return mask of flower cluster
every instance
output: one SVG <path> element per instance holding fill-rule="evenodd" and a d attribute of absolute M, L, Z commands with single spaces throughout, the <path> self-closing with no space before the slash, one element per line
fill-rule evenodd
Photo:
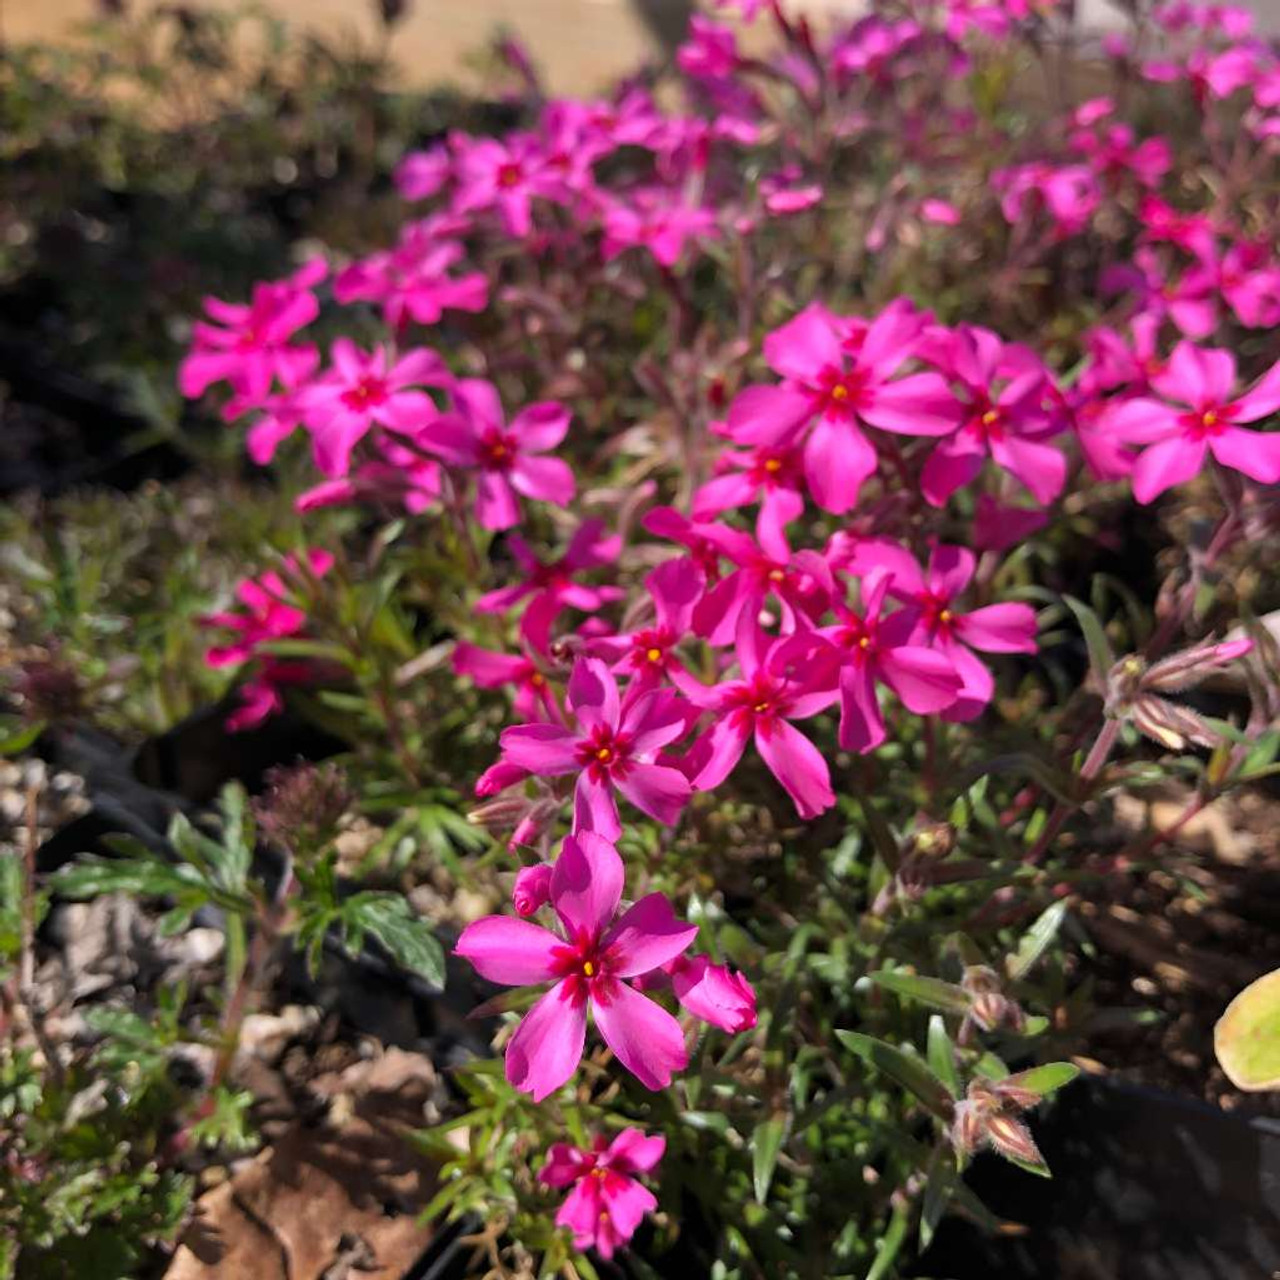
<path fill-rule="evenodd" d="M 743 23 L 770 15 L 779 49 L 757 56 L 721 14 L 697 16 L 677 57 L 681 103 L 633 81 L 605 100 L 536 99 L 502 138 L 453 132 L 397 167 L 398 190 L 419 207 L 395 246 L 338 268 L 313 263 L 237 306 L 210 299 L 179 381 L 187 396 L 226 383 L 225 417 L 244 423 L 248 454 L 263 464 L 305 439 L 318 480 L 296 498 L 299 512 L 340 504 L 414 517 L 470 554 L 453 633 L 452 675 L 511 699 L 474 816 L 521 856 L 509 914 L 471 922 L 455 947 L 485 981 L 539 992 L 505 1043 L 506 1080 L 541 1104 L 575 1077 L 593 1034 L 645 1090 L 665 1090 L 688 1065 L 705 1025 L 735 1036 L 756 1027 L 755 989 L 672 904 L 689 886 L 662 869 L 663 829 L 642 866 L 628 839 L 709 812 L 720 788 L 756 794 L 757 760 L 805 822 L 831 810 L 851 759 L 956 734 L 994 714 L 1000 680 L 1037 651 L 1039 594 L 1013 586 L 1028 537 L 1063 524 L 1086 495 L 1145 505 L 1204 474 L 1235 516 L 1280 478 L 1280 368 L 1253 335 L 1280 326 L 1280 273 L 1271 218 L 1246 199 L 1280 129 L 1280 60 L 1237 10 L 1176 4 L 1154 14 L 1167 58 L 1117 37 L 1105 46 L 1124 82 L 1197 113 L 1211 148 L 1188 162 L 1174 138 L 1144 133 L 1109 95 L 1073 104 L 1034 133 L 1008 128 L 972 88 L 983 59 L 1025 47 L 1071 20 L 1065 5 L 1002 0 L 883 5 L 823 32 L 776 0 L 721 0 Z M 556 1220 L 608 1258 L 657 1202 L 634 1177 L 655 1167 L 665 1141 L 628 1127 L 609 1145 L 551 1147 L 540 1182 L 571 1190 Z M 241 610 L 209 619 L 240 634 L 208 661 L 256 664 L 237 723 L 253 723 L 280 705 L 280 686 L 315 674 L 268 650 L 309 624 L 281 574 L 241 585 Z M 1215 741 L 1195 713 L 1163 697 L 1249 649 L 1233 642 L 1150 664 L 1134 656 L 1109 672 L 1105 712 L 1168 747 Z M 962 1155 L 988 1146 L 1036 1164 L 1014 1083 L 974 1080 L 949 1113 L 950 1140 Z M 328 307 L 370 309 L 386 331 L 377 346 L 336 339 L 325 359 L 300 333 Z M 959 1040 L 1026 1026 L 1019 1005 L 977 988 Z M 1027 330 L 1021 304 L 1047 281 L 1077 292 L 1061 323 Z M 921 844 L 880 897 L 909 899 L 938 870 Z M 1216 144 L 1229 109 L 1256 147 L 1220 154 Z M 939 258 L 992 282 L 966 293 Z M 834 281 L 814 297 L 814 257 Z M 333 561 L 318 550 L 306 562 L 319 578 Z M 1193 165 L 1218 166 L 1201 192 Z"/>

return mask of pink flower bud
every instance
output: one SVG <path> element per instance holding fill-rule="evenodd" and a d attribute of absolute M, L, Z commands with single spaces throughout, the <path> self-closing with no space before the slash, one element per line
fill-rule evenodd
<path fill-rule="evenodd" d="M 552 865 L 548 863 L 540 863 L 523 869 L 517 874 L 512 894 L 512 900 L 516 910 L 522 916 L 532 915 L 550 900 L 552 869 Z"/>
<path fill-rule="evenodd" d="M 679 959 L 672 966 L 671 973 L 674 990 L 682 1006 L 697 1017 L 728 1032 L 735 1033 L 755 1027 L 757 1020 L 755 991 L 742 973 L 735 973 L 724 966 L 712 964 L 706 956 L 699 956 L 689 960 Z"/>

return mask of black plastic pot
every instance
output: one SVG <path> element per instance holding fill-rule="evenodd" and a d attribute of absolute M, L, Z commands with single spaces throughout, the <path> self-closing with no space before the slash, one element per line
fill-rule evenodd
<path fill-rule="evenodd" d="M 967 1181 L 987 1206 L 1001 1218 L 1026 1228 L 1024 1233 L 989 1236 L 957 1219 L 946 1219 L 914 1275 L 950 1280 L 1271 1280 L 1280 1274 L 1280 1121 L 1226 1113 L 1202 1102 L 1091 1077 L 1065 1089 L 1055 1107 L 1033 1125 L 1037 1140 L 1055 1176 L 1039 1180 L 990 1155 L 978 1158 Z"/>

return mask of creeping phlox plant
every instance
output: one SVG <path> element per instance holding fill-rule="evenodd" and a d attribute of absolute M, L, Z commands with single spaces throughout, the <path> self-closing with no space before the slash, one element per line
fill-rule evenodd
<path fill-rule="evenodd" d="M 1056 3 L 967 0 L 882 6 L 823 30 L 778 0 L 739 0 L 694 18 L 668 94 L 641 76 L 605 100 L 529 99 L 521 126 L 494 138 L 452 133 L 400 163 L 397 184 L 414 211 L 395 245 L 349 262 L 313 261 L 239 305 L 210 299 L 179 379 L 188 396 L 224 386 L 223 414 L 294 490 L 309 544 L 239 587 L 239 606 L 207 621 L 235 633 L 208 661 L 249 666 L 233 728 L 260 721 L 298 691 L 341 711 L 368 689 L 409 784 L 462 780 L 480 800 L 470 817 L 500 840 L 473 874 L 517 870 L 511 908 L 467 923 L 453 948 L 492 989 L 484 1012 L 504 1015 L 502 1076 L 475 1062 L 454 1073 L 469 1102 L 435 1209 L 483 1212 L 494 1259 L 541 1251 L 549 1269 L 592 1273 L 584 1249 L 609 1259 L 655 1213 L 655 1249 L 684 1248 L 688 1275 L 887 1274 L 914 1221 L 926 1246 L 944 1209 L 984 1216 L 959 1174 L 983 1147 L 1044 1173 L 1025 1113 L 1075 1073 L 1046 1059 L 1079 1044 L 1088 1014 L 1056 938 L 1074 894 L 1103 875 L 1075 819 L 1124 781 L 1190 773 L 1200 804 L 1270 765 L 1275 656 L 1258 631 L 1208 639 L 1247 614 L 1244 584 L 1224 610 L 1213 598 L 1219 566 L 1276 554 L 1280 363 L 1271 363 L 1280 308 L 1273 186 L 1280 62 L 1237 9 L 1181 4 L 1139 9 L 1128 31 L 1091 42 Z M 1244 732 L 1178 696 L 1232 663 L 1243 669 L 1253 708 Z M 400 713 L 417 681 L 449 727 L 433 739 Z M 1175 547 L 1153 581 L 1158 516 L 1140 510 L 1171 491 Z M 1104 623 L 1111 560 L 1129 557 L 1126 613 Z M 1116 92 L 1082 101 L 1070 95 L 1071 72 L 1087 59 Z M 369 598 L 405 600 L 391 624 L 367 624 Z M 1043 66 L 1055 106 L 1016 97 Z M 379 644 L 399 652 L 394 678 L 368 673 Z M 1210 534 L 1188 525 L 1177 501 L 1212 515 Z M 1101 570 L 1087 605 L 1069 574 Z M 459 762 L 478 754 L 488 766 L 458 780 Z"/>

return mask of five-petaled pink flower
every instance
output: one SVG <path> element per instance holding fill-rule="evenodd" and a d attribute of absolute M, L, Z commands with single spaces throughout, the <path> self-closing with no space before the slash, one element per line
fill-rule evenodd
<path fill-rule="evenodd" d="M 857 547 L 849 567 L 851 572 L 862 575 L 885 569 L 891 575 L 887 593 L 904 604 L 898 627 L 911 623 L 907 638 L 911 644 L 936 649 L 953 666 L 963 682 L 955 703 L 939 709 L 946 720 L 968 720 L 979 714 L 994 696 L 994 680 L 989 670 L 973 650 L 994 653 L 1033 653 L 1037 651 L 1035 611 L 1029 604 L 1007 601 L 963 612 L 957 601 L 972 579 L 975 569 L 975 556 L 966 548 L 941 544 L 935 545 L 924 573 L 911 553 L 893 541 L 869 538 Z"/>
<path fill-rule="evenodd" d="M 715 721 L 691 748 L 686 765 L 695 788 L 706 791 L 718 787 L 736 766 L 751 738 L 762 759 L 793 800 L 802 819 L 814 817 L 835 803 L 827 763 L 819 749 L 790 722 L 815 715 L 833 703 L 837 696 L 834 669 L 816 639 L 808 632 L 770 640 L 761 634 L 756 618 L 744 614 L 739 625 L 736 654 L 740 677 L 703 690 L 696 700 L 715 715 Z"/>
<path fill-rule="evenodd" d="M 624 866 L 613 844 L 591 832 L 566 837 L 552 872 L 550 898 L 564 937 L 529 921 L 492 915 L 470 924 L 463 932 L 454 952 L 470 961 L 481 976 L 499 984 L 517 986 L 553 984 L 524 1017 L 506 1049 L 506 1080 L 539 1102 L 571 1079 L 584 1051 L 588 1008 L 604 1041 L 620 1063 L 650 1090 L 664 1089 L 687 1063 L 688 1053 L 680 1024 L 671 1014 L 627 983 L 665 964 L 684 952 L 697 934 L 697 926 L 679 922 L 662 893 L 648 894 L 618 916 L 624 881 Z"/>
<path fill-rule="evenodd" d="M 685 734 L 689 722 L 686 707 L 671 691 L 650 689 L 621 698 L 618 683 L 606 663 L 596 658 L 580 658 L 575 662 L 568 685 L 567 702 L 577 727 L 540 723 L 511 726 L 500 737 L 503 759 L 541 777 L 577 774 L 574 795 L 574 831 L 594 831 L 611 840 L 622 834 L 614 793 L 615 788 L 646 814 L 668 825 L 674 824 L 690 794 L 689 782 L 679 769 L 655 762 L 658 752 Z"/>
<path fill-rule="evenodd" d="M 889 687 L 910 711 L 922 715 L 940 712 L 954 703 L 962 687 L 962 680 L 948 656 L 912 641 L 914 615 L 903 609 L 885 616 L 883 610 L 892 575 L 883 568 L 875 568 L 862 581 L 862 613 L 837 603 L 835 610 L 838 622 L 822 631 L 842 657 L 839 684 L 841 711 L 838 740 L 842 748 L 865 754 L 881 744 L 887 733 L 877 694 L 878 683 Z"/>
<path fill-rule="evenodd" d="M 314 321 L 320 308 L 310 287 L 322 281 L 328 270 L 323 260 L 316 259 L 285 280 L 257 284 L 249 304 L 233 304 L 211 297 L 204 299 L 205 312 L 216 324 L 198 321 L 193 325 L 193 348 L 181 363 L 178 376 L 179 389 L 186 398 L 198 398 L 212 384 L 226 380 L 241 400 L 251 406 L 263 401 L 277 378 L 293 386 L 315 365 L 314 347 L 289 344 L 293 333 Z"/>
<path fill-rule="evenodd" d="M 570 410 L 555 402 L 540 402 L 527 406 L 507 424 L 496 387 L 480 379 L 460 379 L 450 387 L 453 410 L 434 417 L 417 435 L 418 443 L 450 465 L 474 471 L 477 479 L 476 512 L 480 526 L 494 531 L 510 528 L 519 522 L 520 512 L 516 494 L 565 506 L 575 495 L 573 470 L 561 459 L 536 456 L 561 444 L 569 428 Z"/>
<path fill-rule="evenodd" d="M 1198 473 L 1209 453 L 1221 464 L 1266 485 L 1280 481 L 1280 434 L 1247 430 L 1238 424 L 1258 422 L 1280 409 L 1280 362 L 1272 366 L 1248 391 L 1236 396 L 1236 362 L 1230 351 L 1200 348 L 1184 340 L 1175 347 L 1165 369 L 1151 378 L 1151 388 L 1166 400 L 1139 397 L 1126 401 L 1107 417 L 1111 430 L 1122 440 L 1147 446 L 1133 465 L 1132 488 L 1139 503 L 1148 503 L 1171 486 L 1188 481 Z"/>
<path fill-rule="evenodd" d="M 646 1214 L 658 1207 L 654 1195 L 637 1181 L 635 1175 L 652 1171 L 665 1152 L 665 1137 L 647 1137 L 638 1128 L 628 1128 L 606 1145 L 606 1138 L 597 1135 L 589 1151 L 564 1143 L 553 1144 L 538 1177 L 545 1186 L 573 1188 L 556 1215 L 556 1224 L 571 1230 L 577 1249 L 595 1248 L 606 1261 L 630 1239 Z"/>
<path fill-rule="evenodd" d="M 729 408 L 728 431 L 740 444 L 782 446 L 804 439 L 803 453 L 806 484 L 815 502 L 827 512 L 846 512 L 856 503 L 862 483 L 876 470 L 878 454 L 860 427 L 864 424 L 904 435 L 946 435 L 958 424 L 959 410 L 944 380 L 935 371 L 893 377 L 914 351 L 927 319 L 903 299 L 887 306 L 869 326 L 848 325 L 815 303 L 766 338 L 763 351 L 769 364 L 784 380 L 776 386 L 751 386 L 738 395 Z"/>
<path fill-rule="evenodd" d="M 452 379 L 439 355 L 427 349 L 415 349 L 395 359 L 383 348 L 363 353 L 349 339 L 339 338 L 331 349 L 332 366 L 299 395 L 312 442 L 316 466 L 331 479 L 347 475 L 353 449 L 376 425 L 412 438 L 439 412 L 430 398 L 419 386 L 447 386 Z"/>

